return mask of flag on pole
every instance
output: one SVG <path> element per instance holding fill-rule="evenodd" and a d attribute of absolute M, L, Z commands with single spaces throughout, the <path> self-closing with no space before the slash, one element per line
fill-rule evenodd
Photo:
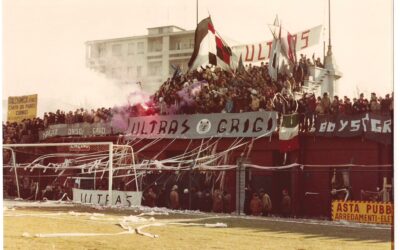
<path fill-rule="evenodd" d="M 237 72 L 241 72 L 245 71 L 245 67 L 242 60 L 242 55 L 240 55 L 240 56 L 237 68 L 237 70 L 236 68 Z"/>
<path fill-rule="evenodd" d="M 232 51 L 231 49 L 216 31 L 214 27 L 210 16 L 202 20 L 198 25 L 195 32 L 195 44 L 193 53 L 189 61 L 188 65 L 189 71 L 203 65 L 210 64 L 220 67 L 225 70 L 230 70 L 232 61 Z"/>
<path fill-rule="evenodd" d="M 287 33 L 287 56 L 290 61 L 293 65 L 297 61 L 296 54 L 296 36 L 294 36 L 288 32 Z"/>
<path fill-rule="evenodd" d="M 269 59 L 269 68 L 268 68 L 271 78 L 276 81 L 277 79 L 278 72 L 279 68 L 279 60 L 281 52 L 281 29 L 280 27 L 278 37 L 274 37 L 272 48 L 273 53 L 271 57 Z"/>
<path fill-rule="evenodd" d="M 174 70 L 173 77 L 172 75 L 171 81 L 175 80 L 175 78 L 179 77 L 182 73 L 181 69 L 180 69 L 179 65 L 175 65 L 171 64 L 171 66 Z"/>
<path fill-rule="evenodd" d="M 281 152 L 287 152 L 295 150 L 299 148 L 298 134 L 299 128 L 299 123 L 298 114 L 296 113 L 297 114 L 283 115 L 282 116 L 282 121 L 281 126 L 279 132 L 279 147 Z"/>

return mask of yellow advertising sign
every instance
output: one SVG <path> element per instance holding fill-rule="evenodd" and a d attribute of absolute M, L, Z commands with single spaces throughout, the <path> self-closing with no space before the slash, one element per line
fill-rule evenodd
<path fill-rule="evenodd" d="M 37 102 L 38 96 L 39 95 L 36 94 L 32 95 L 20 96 L 12 97 L 8 97 L 8 112 L 7 121 L 12 122 L 19 122 L 23 120 L 24 119 L 32 119 L 36 117 L 37 117 Z"/>
<path fill-rule="evenodd" d="M 353 201 L 344 201 L 334 200 L 332 203 L 332 220 L 343 220 L 362 223 L 383 224 L 393 224 L 393 219 L 394 213 L 393 208 L 393 204 L 389 202 L 375 202 Z"/>

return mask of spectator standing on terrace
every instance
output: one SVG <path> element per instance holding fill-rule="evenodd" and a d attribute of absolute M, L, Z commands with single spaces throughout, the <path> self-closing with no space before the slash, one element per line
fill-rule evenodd
<path fill-rule="evenodd" d="M 257 193 L 253 193 L 252 198 L 250 202 L 250 211 L 251 215 L 256 216 L 260 216 L 262 213 L 262 202 Z"/>
<path fill-rule="evenodd" d="M 154 192 L 152 187 L 150 187 L 145 195 L 145 202 L 147 206 L 151 207 L 155 207 L 156 203 L 157 197 L 156 193 Z"/>
<path fill-rule="evenodd" d="M 357 98 L 353 98 L 352 113 L 353 114 L 359 114 L 361 113 L 361 109 L 362 109 L 361 105 Z"/>
<path fill-rule="evenodd" d="M 387 115 L 390 113 L 390 109 L 391 103 L 390 95 L 388 94 L 386 94 L 384 99 L 381 102 L 381 113 Z"/>
<path fill-rule="evenodd" d="M 287 189 L 283 189 L 282 192 L 283 195 L 281 205 L 281 209 L 283 217 L 289 217 L 291 212 L 291 199 L 288 193 Z"/>
<path fill-rule="evenodd" d="M 232 199 L 232 198 L 231 194 L 225 191 L 223 193 L 223 212 L 226 213 L 231 213 Z"/>
<path fill-rule="evenodd" d="M 324 109 L 322 103 L 321 97 L 318 97 L 317 99 L 315 111 L 316 116 L 324 115 L 325 111 L 324 113 Z"/>
<path fill-rule="evenodd" d="M 364 113 L 368 111 L 368 106 L 364 99 L 364 95 L 365 94 L 361 93 L 358 100 L 356 102 L 357 104 L 356 105 L 358 112 L 358 114 Z"/>
<path fill-rule="evenodd" d="M 31 198 L 32 194 L 32 187 L 30 179 L 28 177 L 24 177 L 22 183 L 20 187 L 20 192 L 21 198 L 26 199 L 27 199 Z"/>
<path fill-rule="evenodd" d="M 258 111 L 260 107 L 260 100 L 257 96 L 257 91 L 253 89 L 251 92 L 251 101 L 250 105 L 251 111 Z"/>
<path fill-rule="evenodd" d="M 293 75 L 294 77 L 296 82 L 301 84 L 301 86 L 304 85 L 304 72 L 302 67 L 296 62 L 293 68 Z"/>
<path fill-rule="evenodd" d="M 234 104 L 231 93 L 227 93 L 227 96 L 225 104 L 225 109 L 224 109 L 226 113 L 232 113 L 234 109 Z"/>
<path fill-rule="evenodd" d="M 159 97 L 159 103 L 160 115 L 166 115 L 167 113 L 167 105 L 163 97 Z"/>
<path fill-rule="evenodd" d="M 182 209 L 187 210 L 190 208 L 190 196 L 189 189 L 185 188 L 182 195 L 181 204 Z"/>
<path fill-rule="evenodd" d="M 338 96 L 334 96 L 334 98 L 331 105 L 330 109 L 330 113 L 334 115 L 338 115 L 339 113 L 339 105 L 340 105 Z"/>
<path fill-rule="evenodd" d="M 321 103 L 324 115 L 325 114 L 329 114 L 331 105 L 331 102 L 329 96 L 327 92 L 326 91 L 323 95 L 323 97 L 321 101 Z"/>
<path fill-rule="evenodd" d="M 307 102 L 306 98 L 306 94 L 304 94 L 302 98 L 298 100 L 298 107 L 297 112 L 299 115 L 299 131 L 303 131 L 302 132 L 306 131 L 305 119 L 306 103 Z"/>
<path fill-rule="evenodd" d="M 371 106 L 369 108 L 371 112 L 375 114 L 380 113 L 381 106 L 379 102 L 378 101 L 377 97 L 375 93 L 371 93 L 371 97 L 369 105 Z"/>
<path fill-rule="evenodd" d="M 213 202 L 213 198 L 209 190 L 207 188 L 204 192 L 204 197 L 203 201 L 204 199 L 203 206 L 203 211 L 207 212 L 211 212 L 212 210 Z"/>
<path fill-rule="evenodd" d="M 315 60 L 315 56 L 313 53 L 312 58 L 313 62 L 315 66 L 320 68 L 324 68 L 324 66 L 321 61 L 319 57 L 318 56 L 317 60 Z"/>
<path fill-rule="evenodd" d="M 313 125 L 314 120 L 314 116 L 315 110 L 317 105 L 315 95 L 313 94 L 308 98 L 306 99 L 305 114 L 305 127 L 307 131 L 310 131 Z"/>
<path fill-rule="evenodd" d="M 260 196 L 262 203 L 262 215 L 267 217 L 272 210 L 272 203 L 270 197 L 264 190 L 265 189 L 260 189 L 259 194 L 260 192 Z"/>
<path fill-rule="evenodd" d="M 215 189 L 213 195 L 213 206 L 212 211 L 216 213 L 220 213 L 223 212 L 223 194 L 221 190 L 217 189 Z"/>
<path fill-rule="evenodd" d="M 352 113 L 352 104 L 350 98 L 349 99 L 346 95 L 344 98 L 344 113 L 347 115 L 351 115 Z"/>
<path fill-rule="evenodd" d="M 172 189 L 170 193 L 170 208 L 173 209 L 179 209 L 180 207 L 179 198 L 178 187 L 179 186 L 175 185 L 172 188 Z"/>

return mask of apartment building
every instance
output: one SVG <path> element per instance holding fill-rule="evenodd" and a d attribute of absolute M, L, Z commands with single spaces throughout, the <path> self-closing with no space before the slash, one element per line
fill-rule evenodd
<path fill-rule="evenodd" d="M 135 84 L 140 82 L 143 89 L 150 92 L 156 91 L 161 84 L 169 77 L 173 74 L 173 69 L 170 65 L 179 66 L 183 71 L 187 71 L 187 64 L 193 51 L 194 45 L 194 30 L 188 31 L 176 26 L 163 26 L 161 27 L 148 28 L 148 34 L 143 36 L 137 36 L 89 41 L 85 42 L 86 48 L 86 66 L 91 69 L 104 74 L 107 78 L 119 81 L 128 84 Z"/>

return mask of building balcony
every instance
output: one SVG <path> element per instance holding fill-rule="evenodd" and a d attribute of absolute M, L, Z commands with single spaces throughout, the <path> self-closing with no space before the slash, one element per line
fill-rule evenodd
<path fill-rule="evenodd" d="M 188 53 L 192 54 L 193 52 L 193 48 L 186 48 L 186 49 L 170 50 L 169 51 L 170 56 L 174 56 L 172 55 L 176 54 Z"/>

